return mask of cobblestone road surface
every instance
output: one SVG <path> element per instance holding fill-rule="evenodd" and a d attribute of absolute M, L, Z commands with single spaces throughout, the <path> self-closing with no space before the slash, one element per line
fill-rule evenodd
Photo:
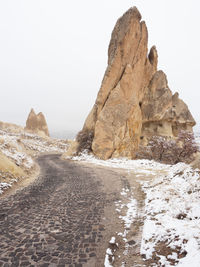
<path fill-rule="evenodd" d="M 60 160 L 58 155 L 46 155 L 41 157 L 37 160 L 42 170 L 39 178 L 31 185 L 12 196 L 0 200 L 0 266 L 7 267 L 11 266 L 15 267 L 20 266 L 71 266 L 80 267 L 89 262 L 96 257 L 96 248 L 102 240 L 102 234 L 105 228 L 99 223 L 103 214 L 106 197 L 102 190 L 102 186 L 95 176 L 74 162 Z"/>

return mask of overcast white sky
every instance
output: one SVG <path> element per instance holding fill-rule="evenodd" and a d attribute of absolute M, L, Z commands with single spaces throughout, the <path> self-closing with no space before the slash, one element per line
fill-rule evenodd
<path fill-rule="evenodd" d="M 168 77 L 169 87 L 173 92 L 178 91 L 181 97 L 188 105 L 196 121 L 200 123 L 199 113 L 200 107 L 200 33 L 199 29 L 200 23 L 200 0 L 138 0 L 134 1 L 128 0 L 103 0 L 99 1 L 89 0 L 80 1 L 54 0 L 0 0 L 0 87 L 1 93 L 0 120 L 24 125 L 28 114 L 32 106 L 37 112 L 42 111 L 45 115 L 51 132 L 71 130 L 76 131 L 80 130 L 88 113 L 93 105 L 101 83 L 107 63 L 107 50 L 112 30 L 118 18 L 130 7 L 137 6 L 146 22 L 149 33 L 149 47 L 155 44 L 157 48 L 159 57 L 159 68 L 165 71 Z"/>

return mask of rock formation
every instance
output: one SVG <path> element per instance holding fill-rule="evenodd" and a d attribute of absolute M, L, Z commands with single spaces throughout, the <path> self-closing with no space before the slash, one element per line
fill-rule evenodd
<path fill-rule="evenodd" d="M 47 124 L 44 116 L 41 112 L 37 114 L 35 112 L 32 108 L 29 114 L 27 119 L 26 124 L 25 130 L 30 132 L 35 133 L 42 136 L 49 136 L 49 132 Z"/>
<path fill-rule="evenodd" d="M 94 154 L 100 158 L 105 159 L 112 157 L 123 157 L 134 158 L 139 145 L 141 142 L 145 143 L 151 135 L 161 135 L 175 137 L 181 129 L 188 130 L 192 130 L 195 122 L 187 106 L 179 97 L 177 93 L 173 95 L 168 86 L 166 75 L 161 71 L 157 71 L 157 64 L 158 58 L 155 46 L 152 47 L 148 54 L 148 34 L 145 22 L 141 20 L 141 15 L 135 6 L 128 10 L 117 22 L 112 33 L 111 39 L 108 51 L 108 65 L 95 103 L 84 124 L 83 131 L 89 131 L 94 133 L 94 138 L 92 144 L 92 150 Z"/>

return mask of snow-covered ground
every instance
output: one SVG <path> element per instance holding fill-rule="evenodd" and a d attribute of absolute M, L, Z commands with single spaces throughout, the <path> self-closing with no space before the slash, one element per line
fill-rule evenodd
<path fill-rule="evenodd" d="M 159 257 L 161 266 L 174 266 L 175 262 L 179 266 L 192 266 L 196 267 L 200 266 L 200 181 L 199 170 L 194 170 L 187 165 L 180 163 L 173 166 L 169 166 L 167 170 L 167 174 L 159 177 L 159 176 L 149 182 L 142 183 L 143 190 L 146 194 L 145 207 L 145 220 L 142 239 L 141 252 L 145 257 L 147 259 L 157 256 Z"/>
<path fill-rule="evenodd" d="M 76 156 L 70 159 L 77 161 L 81 161 L 95 164 L 107 167 L 118 168 L 124 169 L 128 171 L 133 171 L 134 173 L 141 174 L 156 174 L 157 172 L 158 171 L 165 170 L 167 165 L 158 163 L 154 161 L 144 160 L 130 160 L 126 158 L 121 158 L 105 160 L 101 160 L 96 158 L 92 155 L 88 155 L 87 153 L 84 153 L 79 156 Z"/>
<path fill-rule="evenodd" d="M 48 138 L 43 138 L 36 135 L 24 132 L 20 133 L 14 133 L 7 131 L 0 130 L 0 153 L 6 157 L 9 160 L 15 164 L 14 166 L 18 167 L 26 173 L 30 173 L 34 166 L 34 157 L 42 153 L 63 153 L 67 151 L 68 145 L 67 141 L 63 140 Z M 5 165 L 3 172 L 0 168 L 0 195 L 5 190 L 13 185 L 12 184 L 22 177 L 16 177 L 10 169 L 7 170 Z M 6 166 L 6 160 L 5 163 Z"/>
<path fill-rule="evenodd" d="M 105 161 L 97 159 L 90 155 L 82 154 L 81 156 L 72 158 L 73 160 L 86 162 L 114 168 L 122 168 L 133 174 L 137 179 L 146 195 L 144 213 L 143 215 L 144 221 L 140 252 L 146 262 L 151 266 L 176 266 L 186 267 L 190 266 L 195 267 L 200 267 L 200 179 L 199 170 L 193 170 L 190 166 L 183 163 L 179 163 L 175 165 L 168 165 L 157 163 L 153 161 L 141 160 L 114 159 Z M 137 203 L 133 195 L 126 204 L 127 210 L 126 216 L 120 217 L 124 222 L 124 229 L 130 228 L 137 214 Z M 123 207 L 123 203 L 117 203 L 116 211 L 120 212 Z M 140 179 L 145 176 L 150 176 L 150 179 Z M 127 192 L 124 189 L 121 194 L 125 196 Z M 122 235 L 126 240 L 126 229 Z"/>
<path fill-rule="evenodd" d="M 31 157 L 25 153 L 23 148 L 20 142 L 20 136 L 18 135 L 9 135 L 8 133 L 1 131 L 0 132 L 0 150 L 2 154 L 14 161 L 17 166 L 21 166 L 24 168 L 30 169 L 33 165 L 33 161 Z"/>
<path fill-rule="evenodd" d="M 33 134 L 28 133 L 24 133 L 21 139 L 22 144 L 24 145 L 26 149 L 32 151 L 34 156 L 36 156 L 42 153 L 65 153 L 68 148 L 68 142 L 64 140 L 60 139 L 47 138 L 47 139 L 41 137 Z"/>
<path fill-rule="evenodd" d="M 0 194 L 2 194 L 4 190 L 5 190 L 11 187 L 14 182 L 18 182 L 16 181 L 18 180 L 14 179 L 9 182 L 10 183 L 2 182 L 0 184 Z"/>
<path fill-rule="evenodd" d="M 116 207 L 116 211 L 117 211 L 124 227 L 124 231 L 122 232 L 118 232 L 117 235 L 122 237 L 124 243 L 125 249 L 123 253 L 123 254 L 127 256 L 129 252 L 129 249 L 130 245 L 127 238 L 130 231 L 133 223 L 134 223 L 138 216 L 138 205 L 137 201 L 134 197 L 133 193 L 127 188 L 123 188 L 121 193 L 122 197 L 122 201 L 120 200 L 115 203 Z M 125 214 L 123 215 L 121 215 L 124 208 L 125 210 Z M 130 194 L 130 193 L 132 193 L 131 197 Z"/>

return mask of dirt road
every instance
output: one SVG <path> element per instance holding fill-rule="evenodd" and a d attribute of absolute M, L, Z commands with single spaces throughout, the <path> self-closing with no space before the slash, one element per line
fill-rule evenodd
<path fill-rule="evenodd" d="M 61 160 L 59 155 L 44 155 L 39 157 L 37 161 L 40 166 L 41 170 L 40 174 L 33 184 L 19 191 L 15 194 L 6 198 L 0 200 L 0 265 L 5 267 L 10 266 L 72 266 L 79 267 L 84 266 L 97 267 L 104 266 L 105 254 L 109 244 L 109 240 L 118 233 L 124 231 L 122 223 L 116 210 L 116 205 L 122 197 L 120 193 L 123 188 L 130 187 L 127 174 L 123 171 L 68 161 Z M 123 257 L 124 245 L 118 236 L 117 238 L 119 243 L 117 249 L 115 262 L 114 266 L 120 266 L 120 257 Z M 132 254 L 138 257 L 136 248 L 132 247 Z M 135 240 L 138 238 L 138 223 L 136 226 Z M 133 266 L 126 261 L 123 266 Z M 135 244 L 136 240 L 131 242 Z"/>

